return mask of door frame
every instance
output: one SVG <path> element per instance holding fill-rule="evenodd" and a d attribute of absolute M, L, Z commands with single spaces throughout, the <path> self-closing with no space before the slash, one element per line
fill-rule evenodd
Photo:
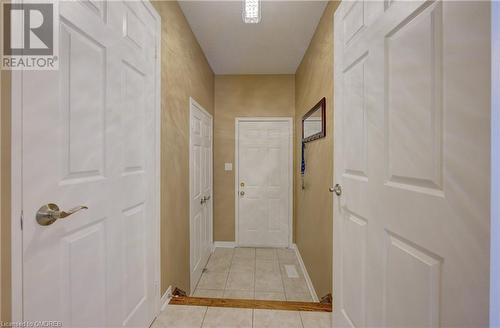
<path fill-rule="evenodd" d="M 500 96 L 497 91 L 500 85 L 500 3 L 496 2 L 491 2 L 492 17 L 491 21 L 492 25 L 491 35 L 492 53 L 492 84 L 491 88 L 492 104 L 491 147 L 492 151 L 491 162 L 491 240 L 490 269 L 490 327 L 500 326 L 500 206 L 495 200 L 499 200 L 500 192 L 500 129 Z"/>
<path fill-rule="evenodd" d="M 23 126 L 22 122 L 23 114 L 23 71 L 14 69 L 11 73 L 11 200 L 11 244 L 11 321 L 16 322 L 23 322 L 23 232 L 22 228 L 23 214 L 23 194 L 22 190 L 23 174 L 22 166 L 23 162 Z M 154 102 L 155 118 L 155 163 L 154 176 L 160 177 L 161 159 L 161 33 L 162 22 L 161 17 L 149 0 L 140 0 L 156 20 L 155 54 L 155 98 Z M 154 282 L 155 292 L 154 317 L 150 319 L 151 323 L 160 311 L 161 284 L 160 249 L 160 186 L 161 180 L 158 178 L 155 183 L 154 212 L 154 224 L 157 232 L 154 236 Z M 14 0 L 11 2 L 23 4 L 24 0 Z"/>
<path fill-rule="evenodd" d="M 191 174 L 192 170 L 192 158 L 191 151 L 192 143 L 191 126 L 191 122 L 193 107 L 195 107 L 209 117 L 211 121 L 211 149 L 210 172 L 210 181 L 212 193 L 211 198 L 211 204 L 209 214 L 209 234 L 210 238 L 209 243 L 212 249 L 213 241 L 213 215 L 214 193 L 213 174 L 214 134 L 214 122 L 213 115 L 207 111 L 197 102 L 191 97 L 189 99 L 189 228 L 191 233 L 192 224 L 193 224 L 191 209 L 192 201 L 191 197 L 192 185 L 192 180 L 193 178 Z M 190 233 L 189 238 L 190 253 L 189 258 L 190 288 L 190 292 L 193 294 L 198 281 L 193 281 L 193 277 L 191 275 L 191 267 L 193 259 L 191 255 L 192 241 L 192 234 Z"/>
<path fill-rule="evenodd" d="M 293 211 L 294 207 L 293 201 L 294 179 L 293 160 L 294 156 L 293 151 L 294 131 L 293 126 L 294 126 L 292 117 L 235 117 L 235 136 L 234 171 L 235 169 L 234 178 L 235 211 L 235 245 L 240 247 L 239 240 L 239 200 L 238 195 L 239 183 L 238 185 L 239 177 L 239 126 L 240 122 L 288 122 L 290 134 L 289 135 L 289 193 L 289 225 L 288 248 L 292 248 L 293 244 Z M 264 245 L 255 245 L 258 246 L 266 246 Z"/>
<path fill-rule="evenodd" d="M 334 95 L 332 104 L 333 108 L 333 114 L 331 118 L 333 125 L 333 163 L 331 189 L 337 183 L 341 183 L 337 180 L 336 173 L 337 163 L 341 162 L 345 159 L 335 155 L 337 154 L 343 154 L 339 148 L 342 147 L 342 142 L 338 142 L 339 147 L 335 145 L 338 139 L 342 139 L 342 135 L 338 130 L 340 111 L 336 109 L 341 105 L 340 97 L 342 92 L 341 88 L 342 84 L 337 84 L 337 70 L 341 71 L 339 61 L 341 60 L 335 60 L 332 74 L 332 78 L 334 86 L 332 91 Z M 332 234 L 333 238 L 332 251 L 332 295 L 339 295 L 341 287 L 336 285 L 335 281 L 339 280 L 335 273 L 335 269 L 340 265 L 341 254 L 340 253 L 341 242 L 335 237 L 336 231 L 341 230 L 340 221 L 341 221 L 340 200 L 330 188 L 331 197 L 333 197 L 332 208 Z M 338 31 L 336 34 L 336 22 L 340 20 L 340 7 L 345 5 L 345 1 L 341 1 L 332 18 L 332 22 L 333 54 L 334 58 L 338 58 L 339 54 L 343 50 L 340 46 L 343 41 L 339 39 Z M 335 317 L 341 316 L 335 306 L 338 302 L 336 296 L 332 303 L 333 308 L 331 316 L 332 328 Z"/>

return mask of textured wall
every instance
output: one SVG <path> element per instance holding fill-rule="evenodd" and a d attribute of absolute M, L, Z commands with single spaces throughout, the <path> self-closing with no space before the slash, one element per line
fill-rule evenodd
<path fill-rule="evenodd" d="M 154 5 L 162 18 L 162 44 L 161 48 L 162 64 L 162 97 L 161 169 L 161 293 L 165 292 L 169 285 L 176 286 L 189 292 L 189 260 L 190 256 L 189 247 L 189 97 L 192 97 L 209 112 L 213 114 L 214 75 L 177 2 L 173 1 L 154 1 Z"/>
<path fill-rule="evenodd" d="M 224 162 L 234 163 L 235 137 L 235 117 L 271 116 L 278 117 L 293 117 L 295 108 L 294 101 L 294 75 L 227 75 L 225 76 L 216 76 L 215 81 L 214 155 L 214 241 L 235 241 L 234 171 L 224 171 Z"/>
<path fill-rule="evenodd" d="M 314 106 L 321 98 L 326 97 L 326 117 L 327 121 L 326 138 L 321 139 L 308 143 L 306 147 L 306 161 L 305 190 L 301 190 L 299 170 L 295 170 L 296 180 L 294 196 L 295 216 L 295 240 L 319 298 L 332 291 L 332 260 L 333 226 L 332 222 L 333 210 L 333 196 L 328 190 L 332 183 L 333 169 L 333 14 L 339 3 L 331 1 L 327 6 L 307 51 L 296 73 L 295 79 L 296 91 L 295 99 L 296 104 L 295 129 L 296 168 L 300 166 L 301 128 L 301 117 Z"/>

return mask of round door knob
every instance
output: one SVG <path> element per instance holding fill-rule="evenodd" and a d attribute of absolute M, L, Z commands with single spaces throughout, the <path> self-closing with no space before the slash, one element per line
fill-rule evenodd
<path fill-rule="evenodd" d="M 245 192 L 244 191 L 240 191 L 240 195 L 243 196 L 245 195 Z"/>
<path fill-rule="evenodd" d="M 329 189 L 330 192 L 334 192 L 337 196 L 341 196 L 342 192 L 342 188 L 340 184 L 336 184 L 333 188 L 331 186 Z"/>

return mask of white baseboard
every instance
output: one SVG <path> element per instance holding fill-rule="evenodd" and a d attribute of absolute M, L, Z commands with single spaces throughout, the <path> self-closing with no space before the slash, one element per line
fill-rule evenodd
<path fill-rule="evenodd" d="M 164 311 L 166 307 L 170 301 L 172 297 L 172 286 L 169 286 L 166 291 L 163 295 L 160 300 L 160 312 Z"/>
<path fill-rule="evenodd" d="M 292 248 L 295 252 L 298 260 L 306 281 L 306 283 L 311 294 L 314 302 L 319 302 L 319 299 L 313 285 L 302 258 L 299 250 L 296 244 L 294 244 L 296 243 L 292 244 Z"/>
<path fill-rule="evenodd" d="M 213 245 L 213 249 L 218 248 L 234 248 L 236 247 L 236 243 L 235 242 L 221 241 L 214 241 Z"/>

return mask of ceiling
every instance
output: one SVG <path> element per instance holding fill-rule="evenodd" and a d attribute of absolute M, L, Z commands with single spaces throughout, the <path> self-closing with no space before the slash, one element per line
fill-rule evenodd
<path fill-rule="evenodd" d="M 294 74 L 304 55 L 328 1 L 261 1 L 261 22 L 257 24 L 245 24 L 242 19 L 242 1 L 208 1 L 180 1 L 180 5 L 215 74 Z"/>

